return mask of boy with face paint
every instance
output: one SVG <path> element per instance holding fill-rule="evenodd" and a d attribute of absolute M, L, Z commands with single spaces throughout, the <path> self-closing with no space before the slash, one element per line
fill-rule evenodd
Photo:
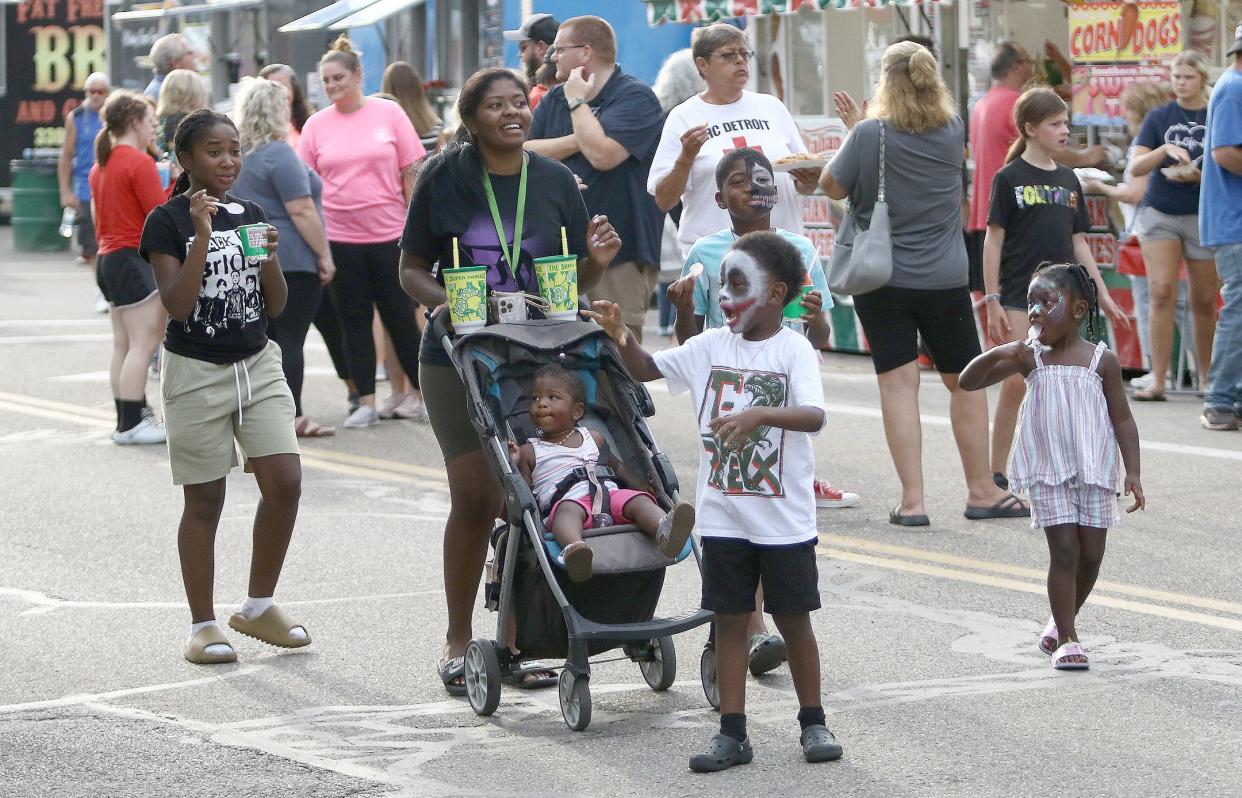
<path fill-rule="evenodd" d="M 677 308 L 675 333 L 680 344 L 705 330 L 725 326 L 726 320 L 722 311 L 721 283 L 718 278 L 722 263 L 731 246 L 742 236 L 755 231 L 773 231 L 797 248 L 812 290 L 799 301 L 803 311 L 801 326 L 815 350 L 827 346 L 830 334 L 826 311 L 834 306 L 816 247 L 806 236 L 771 227 L 771 214 L 779 198 L 773 169 L 768 158 L 754 148 L 739 148 L 726 153 L 716 168 L 717 205 L 729 212 L 731 226 L 699 239 L 688 251 L 681 279 L 670 285 L 668 296 Z M 770 634 L 761 611 L 757 609 L 749 624 L 751 672 L 756 676 L 777 668 L 785 659 L 786 645 L 778 635 Z M 858 504 L 859 494 L 833 487 L 827 479 L 815 477 L 813 481 L 817 509 L 849 508 Z M 762 605 L 762 587 L 756 601 L 757 608 Z"/>
<path fill-rule="evenodd" d="M 720 733 L 688 763 L 694 771 L 715 771 L 752 761 L 754 753 L 746 734 L 745 699 L 749 620 L 756 608 L 755 593 L 762 579 L 764 604 L 786 641 L 791 672 L 800 706 L 801 746 L 808 763 L 839 759 L 843 749 L 828 729 L 822 703 L 818 647 L 808 614 L 819 607 L 814 489 L 804 475 L 814 472 L 813 436 L 824 427 L 825 413 L 817 354 L 805 337 L 782 325 L 784 308 L 801 288 L 806 275 L 798 249 L 775 231 L 758 231 L 741 236 L 726 253 L 716 273 L 724 325 L 691 337 L 684 345 L 649 355 L 629 333 L 618 306 L 600 301 L 583 314 L 598 321 L 618 343 L 625 366 L 639 381 L 666 379 L 671 394 L 690 392 L 701 440 L 695 521 L 703 543 L 703 607 L 715 612 L 715 652 L 721 716 Z"/>

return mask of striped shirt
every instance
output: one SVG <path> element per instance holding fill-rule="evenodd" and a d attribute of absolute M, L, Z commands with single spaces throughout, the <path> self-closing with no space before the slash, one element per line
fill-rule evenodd
<path fill-rule="evenodd" d="M 1115 490 L 1118 478 L 1119 452 L 1103 389 L 1103 381 L 1096 368 L 1107 346 L 1101 341 L 1096 348 L 1089 367 L 1069 365 L 1044 365 L 1040 353 L 1035 351 L 1036 368 L 1026 377 L 1027 394 L 1022 406 L 1019 434 L 1010 466 L 1010 486 L 1014 491 L 1025 492 L 1035 483 L 1056 486 L 1076 477 L 1080 483 Z"/>

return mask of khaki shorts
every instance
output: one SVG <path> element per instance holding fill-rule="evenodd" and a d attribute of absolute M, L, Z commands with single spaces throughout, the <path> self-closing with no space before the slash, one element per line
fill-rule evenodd
<path fill-rule="evenodd" d="M 1136 233 L 1140 241 L 1174 240 L 1182 243 L 1184 257 L 1193 260 L 1210 260 L 1215 257 L 1212 249 L 1202 246 L 1199 237 L 1199 214 L 1179 215 L 1166 214 L 1151 206 L 1143 206 L 1137 213 L 1134 225 Z"/>
<path fill-rule="evenodd" d="M 635 332 L 641 344 L 643 323 L 660 275 L 658 267 L 640 262 L 632 261 L 612 265 L 606 270 L 589 294 L 591 300 L 606 300 L 620 305 L 623 321 Z"/>
<path fill-rule="evenodd" d="M 170 462 L 174 484 L 181 485 L 207 483 L 223 478 L 239 463 L 237 448 L 241 449 L 243 459 L 300 452 L 294 428 L 294 402 L 283 373 L 280 348 L 270 340 L 264 349 L 249 358 L 233 364 L 215 364 L 165 351 L 161 374 L 161 391 Z"/>

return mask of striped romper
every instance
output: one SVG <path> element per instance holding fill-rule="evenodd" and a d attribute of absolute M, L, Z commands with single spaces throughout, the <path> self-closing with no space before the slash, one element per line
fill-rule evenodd
<path fill-rule="evenodd" d="M 1107 345 L 1098 343 L 1089 367 L 1066 365 L 1044 365 L 1038 348 L 1035 353 L 1036 368 L 1026 377 L 1027 394 L 1022 406 L 1019 433 L 1010 467 L 1010 487 L 1029 496 L 1034 526 L 1045 527 L 1067 524 L 1103 528 L 1115 527 L 1119 522 L 1116 493 L 1119 452 L 1103 389 L 1103 381 L 1096 368 Z"/>

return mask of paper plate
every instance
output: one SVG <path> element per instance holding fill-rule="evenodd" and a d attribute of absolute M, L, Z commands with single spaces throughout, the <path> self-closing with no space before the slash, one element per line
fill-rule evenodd
<path fill-rule="evenodd" d="M 828 163 L 828 159 L 820 158 L 812 158 L 788 163 L 774 163 L 773 167 L 776 172 L 781 172 L 785 173 L 800 169 L 821 169 Z"/>

